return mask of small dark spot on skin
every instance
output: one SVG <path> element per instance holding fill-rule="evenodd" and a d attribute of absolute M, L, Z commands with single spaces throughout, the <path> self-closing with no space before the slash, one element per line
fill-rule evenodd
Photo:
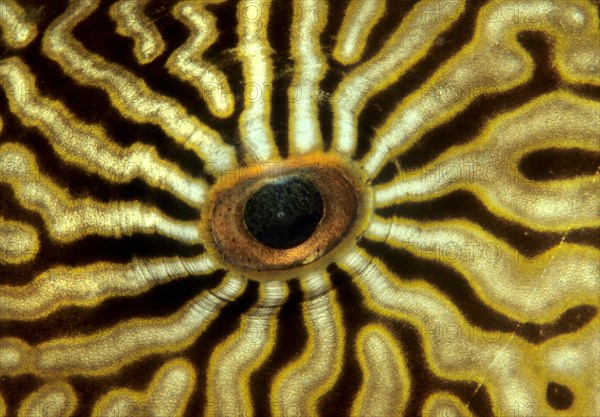
<path fill-rule="evenodd" d="M 553 382 L 549 382 L 547 386 L 546 395 L 546 399 L 549 405 L 553 408 L 559 410 L 565 410 L 570 408 L 574 400 L 574 395 L 572 391 L 566 386 Z"/>

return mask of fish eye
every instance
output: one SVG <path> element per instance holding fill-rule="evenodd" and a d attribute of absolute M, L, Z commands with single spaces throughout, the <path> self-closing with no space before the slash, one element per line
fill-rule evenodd
<path fill-rule="evenodd" d="M 207 230 L 212 239 L 214 251 L 234 268 L 239 269 L 259 280 L 272 280 L 256 273 L 267 270 L 294 271 L 331 254 L 357 227 L 357 220 L 364 216 L 367 198 L 360 179 L 344 162 L 322 156 L 308 160 L 288 161 L 280 167 L 269 166 L 273 169 L 240 168 L 233 179 L 219 181 L 214 188 L 212 202 L 205 213 Z"/>

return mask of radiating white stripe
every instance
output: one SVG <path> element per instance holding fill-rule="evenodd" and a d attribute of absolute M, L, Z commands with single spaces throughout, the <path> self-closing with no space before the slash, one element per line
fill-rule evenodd
<path fill-rule="evenodd" d="M 567 297 L 571 306 L 595 302 L 593 294 L 600 294 L 600 264 L 598 260 L 600 253 L 597 249 L 568 244 L 562 244 L 537 257 L 527 258 L 496 237 L 467 222 L 457 220 L 422 224 L 404 219 L 385 220 L 375 215 L 366 233 L 367 237 L 393 246 L 405 248 L 417 255 L 427 257 L 459 269 L 486 303 L 519 320 L 549 322 L 554 320 L 556 307 Z"/>
<path fill-rule="evenodd" d="M 101 88 L 107 93 L 113 104 L 125 116 L 142 123 L 152 123 L 158 125 L 174 139 L 193 150 L 202 158 L 224 169 L 235 166 L 235 154 L 232 147 L 224 144 L 220 135 L 203 124 L 195 117 L 189 115 L 185 109 L 174 100 L 156 93 L 149 88 L 144 81 L 117 65 L 106 61 L 101 57 L 90 52 L 71 35 L 75 26 L 90 15 L 99 6 L 99 0 L 79 0 L 71 3 L 68 9 L 48 27 L 43 39 L 42 48 L 44 53 L 59 64 L 67 73 L 81 83 Z"/>
<path fill-rule="evenodd" d="M 337 40 L 333 54 L 334 58 L 345 65 L 352 64 L 359 60 L 363 53 L 366 43 L 367 38 L 371 30 L 385 12 L 387 0 L 351 0 L 345 15 Z M 388 11 L 393 13 L 393 9 Z"/>
<path fill-rule="evenodd" d="M 123 322 L 112 328 L 89 336 L 60 338 L 33 347 L 27 352 L 32 359 L 32 369 L 23 368 L 20 372 L 72 374 L 104 374 L 135 360 L 141 355 L 147 355 L 156 352 L 178 351 L 191 344 L 200 336 L 211 322 L 217 317 L 220 310 L 232 300 L 240 295 L 247 281 L 234 277 L 229 278 L 215 290 L 201 295 L 197 297 L 176 313 L 166 318 L 152 319 L 135 319 Z"/>
<path fill-rule="evenodd" d="M 506 216 L 537 229 L 564 231 L 573 227 L 593 227 L 599 224 L 600 202 L 600 171 L 592 176 L 580 177 L 559 181 L 530 181 L 519 172 L 519 163 L 524 153 L 540 149 L 565 146 L 565 126 L 568 126 L 568 146 L 581 148 L 593 152 L 598 149 L 598 127 L 600 123 L 600 103 L 563 92 L 553 92 L 540 97 L 512 112 L 492 120 L 478 139 L 462 148 L 447 153 L 421 171 L 402 173 L 393 181 L 374 188 L 375 206 L 381 207 L 407 199 L 420 199 L 461 188 L 471 189 L 491 207 L 497 207 Z"/>
<path fill-rule="evenodd" d="M 529 54 L 518 43 L 516 37 L 522 31 L 541 30 L 556 38 L 554 64 L 564 77 L 582 82 L 595 78 L 594 83 L 598 83 L 600 72 L 600 54 L 598 50 L 591 56 L 589 45 L 600 45 L 600 35 L 597 10 L 591 5 L 568 1 L 555 2 L 551 1 L 508 0 L 501 2 L 490 2 L 480 11 L 476 32 L 471 42 L 445 64 L 419 89 L 403 100 L 376 134 L 371 150 L 363 160 L 363 167 L 369 175 L 374 176 L 389 158 L 417 141 L 427 131 L 449 120 L 482 95 L 501 93 L 522 84 L 533 75 L 534 63 Z M 582 24 L 566 25 L 564 12 L 569 9 L 575 9 L 585 16 Z M 568 61 L 573 51 L 579 51 L 587 57 L 588 66 L 575 66 Z M 515 19 L 514 9 L 519 9 L 519 18 Z M 343 120 L 340 126 L 348 126 Z M 342 149 L 349 149 L 346 143 Z"/>
<path fill-rule="evenodd" d="M 316 416 L 318 399 L 332 387 L 341 371 L 343 355 L 345 335 L 334 293 L 330 292 L 320 297 L 307 300 L 303 310 L 309 335 L 307 346 L 301 356 L 281 371 L 274 382 L 271 394 L 275 417 L 285 416 L 292 410 L 302 416 Z M 327 285 L 326 280 L 323 275 L 320 282 L 312 281 L 318 288 L 306 288 L 309 293 L 321 292 Z"/>
<path fill-rule="evenodd" d="M 0 319 L 10 319 L 27 320 L 39 318 L 47 315 L 59 308 L 69 305 L 94 305 L 111 296 L 133 295 L 180 277 L 192 275 L 206 275 L 216 270 L 219 266 L 206 256 L 202 255 L 191 259 L 180 258 L 134 259 L 126 264 L 101 262 L 77 268 L 58 266 L 42 273 L 30 284 L 23 286 L 0 286 Z"/>
<path fill-rule="evenodd" d="M 428 285 L 415 281 L 398 283 L 396 278 L 377 261 L 368 257 L 362 250 L 356 250 L 337 263 L 355 276 L 367 304 L 378 313 L 407 321 L 417 328 L 424 341 L 424 348 L 433 367 L 443 374 L 459 374 L 462 378 L 478 382 L 491 381 L 486 387 L 490 396 L 501 409 L 510 409 L 516 400 L 521 404 L 536 403 L 538 389 L 530 384 L 531 351 L 529 343 L 517 343 L 512 334 L 496 334 L 472 327 L 465 320 L 456 306 L 437 290 Z"/>
<path fill-rule="evenodd" d="M 318 119 L 318 84 L 325 74 L 326 70 L 326 60 L 320 49 L 320 35 L 326 22 L 323 17 L 327 15 L 327 3 L 320 0 L 296 0 L 294 18 L 291 31 L 291 54 L 295 64 L 293 80 L 288 92 L 290 107 L 290 149 L 293 154 L 302 154 L 322 148 L 322 139 Z"/>
<path fill-rule="evenodd" d="M 449 27 L 464 8 L 464 0 L 448 2 L 444 3 L 444 16 L 437 18 L 429 18 L 423 11 L 438 8 L 439 0 L 427 0 L 414 7 L 376 56 L 353 71 L 342 81 L 332 100 L 335 118 L 334 129 L 333 148 L 344 154 L 353 154 L 356 145 L 358 132 L 357 127 L 358 116 L 369 98 L 392 83 L 413 65 L 433 44 L 437 36 Z M 424 119 L 416 107 L 408 110 L 397 123 L 399 127 L 393 132 L 394 144 L 389 147 L 389 140 L 378 140 L 374 147 L 380 152 L 385 154 L 391 148 L 401 143 L 404 137 L 408 137 Z M 367 8 L 367 1 L 361 3 Z M 373 171 L 368 169 L 369 174 Z"/>
<path fill-rule="evenodd" d="M 111 181 L 122 182 L 132 181 L 138 175 L 151 185 L 165 189 L 193 205 L 202 204 L 207 191 L 207 186 L 203 181 L 189 177 L 173 164 L 160 159 L 155 149 L 139 142 L 126 149 L 111 141 L 102 129 L 97 126 L 79 123 L 75 115 L 59 102 L 47 99 L 41 95 L 35 86 L 35 80 L 24 63 L 19 58 L 11 58 L 0 62 L 0 82 L 9 99 L 10 107 L 24 125 L 41 129 L 48 138 L 50 144 L 62 158 Z"/>
<path fill-rule="evenodd" d="M 15 193 L 16 199 L 27 209 L 38 212 L 43 218 L 52 236 L 59 241 L 68 242 L 93 234 L 118 237 L 138 233 L 156 233 L 188 243 L 200 243 L 201 238 L 197 222 L 185 222 L 172 219 L 155 208 L 136 202 L 113 202 L 107 203 L 96 201 L 88 197 L 75 199 L 60 187 L 43 176 L 37 168 L 33 154 L 26 148 L 20 145 L 10 143 L 0 146 L 0 182 L 8 182 Z"/>
<path fill-rule="evenodd" d="M 266 161 L 277 157 L 278 153 L 270 127 L 271 108 L 272 68 L 271 49 L 268 41 L 267 30 L 271 0 L 262 0 L 258 2 L 251 0 L 242 0 L 238 6 L 238 33 L 239 37 L 238 54 L 239 58 L 242 62 L 245 83 L 244 96 L 244 109 L 240 117 L 240 132 L 247 162 Z"/>
<path fill-rule="evenodd" d="M 276 313 L 286 297 L 286 285 L 280 281 L 261 282 L 261 292 L 257 305 L 242 317 L 238 330 L 217 348 L 211 357 L 208 371 L 207 408 L 205 415 L 243 415 L 247 417 L 254 415 L 250 409 L 245 409 L 244 405 L 251 403 L 250 388 L 250 376 L 267 358 L 275 343 L 275 335 L 277 328 L 277 322 Z"/>

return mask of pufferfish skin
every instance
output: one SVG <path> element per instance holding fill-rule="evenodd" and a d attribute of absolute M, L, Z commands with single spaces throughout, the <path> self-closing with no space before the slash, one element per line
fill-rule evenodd
<path fill-rule="evenodd" d="M 412 416 L 435 417 L 591 417 L 600 415 L 600 21 L 599 1 L 585 0 L 106 0 L 0 0 L 0 417 L 197 417 Z"/>

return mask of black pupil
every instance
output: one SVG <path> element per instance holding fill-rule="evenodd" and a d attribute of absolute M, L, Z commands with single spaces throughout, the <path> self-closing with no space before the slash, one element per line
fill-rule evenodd
<path fill-rule="evenodd" d="M 286 249 L 294 247 L 306 241 L 313 233 L 317 227 L 323 215 L 323 203 L 321 195 L 315 186 L 309 180 L 299 177 L 286 177 L 272 182 L 264 186 L 251 195 L 244 208 L 244 220 L 246 227 L 255 238 L 262 243 L 273 248 Z"/>

